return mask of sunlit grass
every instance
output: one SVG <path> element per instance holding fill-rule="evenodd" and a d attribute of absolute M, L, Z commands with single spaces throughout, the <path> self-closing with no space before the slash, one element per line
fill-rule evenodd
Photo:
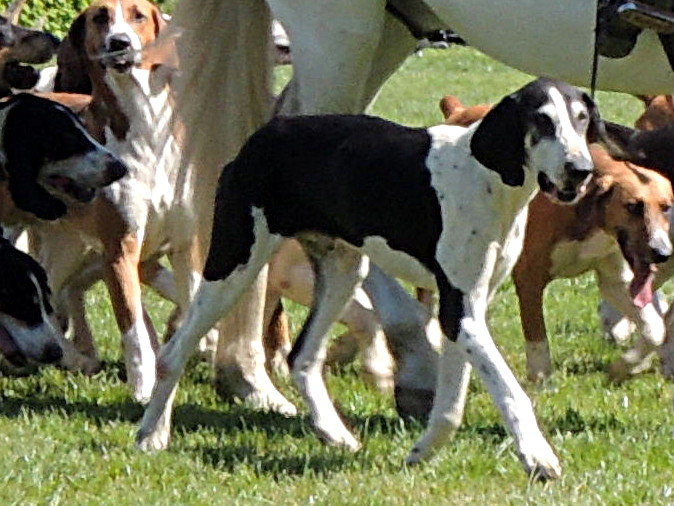
<path fill-rule="evenodd" d="M 0 377 L 0 504 L 130 505 L 295 504 L 358 505 L 519 504 L 674 504 L 672 388 L 657 373 L 649 373 L 618 387 L 605 380 L 604 369 L 621 352 L 601 338 L 595 309 L 599 298 L 591 275 L 573 281 L 554 281 L 546 294 L 546 312 L 556 370 L 550 381 L 539 388 L 527 384 L 541 424 L 561 458 L 566 472 L 560 481 L 545 485 L 530 482 L 521 469 L 499 417 L 483 387 L 473 380 L 464 427 L 432 463 L 408 469 L 401 462 L 422 428 L 417 425 L 405 426 L 397 417 L 391 399 L 363 386 L 355 366 L 328 376 L 329 387 L 339 407 L 365 444 L 359 453 L 352 454 L 323 446 L 310 431 L 303 405 L 297 418 L 252 412 L 243 405 L 220 402 L 211 385 L 212 372 L 204 363 L 190 369 L 183 378 L 177 400 L 171 449 L 158 455 L 141 454 L 133 448 L 133 437 L 143 409 L 131 402 L 123 377 L 119 337 L 104 290 L 99 284 L 89 295 L 90 318 L 106 369 L 91 378 L 47 368 L 31 378 Z M 429 125 L 441 121 L 437 103 L 444 94 L 457 94 L 467 103 L 494 102 L 530 79 L 469 49 L 456 48 L 413 56 L 390 81 L 369 112 L 412 125 Z M 512 285 L 506 282 L 492 306 L 490 321 L 496 340 L 519 378 L 524 378 L 523 343 Z M 630 124 L 639 112 L 639 101 L 624 95 L 598 93 L 603 116 Z M 171 307 L 148 293 L 148 308 L 160 328 Z M 290 304 L 294 331 L 301 323 L 305 310 Z M 299 398 L 287 380 L 276 379 L 282 390 L 294 400 Z"/>

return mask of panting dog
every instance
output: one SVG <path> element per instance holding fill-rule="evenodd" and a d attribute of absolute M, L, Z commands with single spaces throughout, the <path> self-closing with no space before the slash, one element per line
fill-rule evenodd
<path fill-rule="evenodd" d="M 127 170 L 124 164 L 90 136 L 76 116 L 67 108 L 55 102 L 28 94 L 17 94 L 0 103 L 0 223 L 12 225 L 23 225 L 62 218 L 70 207 L 90 203 L 102 188 L 124 176 Z M 63 340 L 60 329 L 52 323 L 53 314 L 46 274 L 37 262 L 2 238 L 0 244 L 0 352 L 14 365 L 23 365 L 28 362 L 59 362 L 63 365 L 88 369 L 87 361 L 77 355 L 69 342 Z M 62 348 L 69 352 L 67 359 L 62 359 Z"/>

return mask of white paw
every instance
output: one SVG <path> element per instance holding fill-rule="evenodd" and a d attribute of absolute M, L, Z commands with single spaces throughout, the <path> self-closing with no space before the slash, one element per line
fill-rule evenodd
<path fill-rule="evenodd" d="M 354 452 L 358 451 L 361 447 L 360 443 L 351 433 L 346 430 L 340 431 L 329 431 L 315 426 L 315 432 L 322 441 L 330 446 L 333 446 L 341 448 Z"/>
<path fill-rule="evenodd" d="M 558 458 L 549 444 L 542 437 L 537 444 L 525 447 L 526 449 L 520 448 L 519 456 L 526 472 L 531 476 L 537 479 L 546 480 L 556 479 L 561 478 L 562 468 Z"/>
<path fill-rule="evenodd" d="M 132 395 L 134 400 L 142 405 L 146 405 L 150 401 L 154 385 L 154 375 L 152 375 L 151 381 L 146 378 L 137 378 L 137 381 L 131 383 L 132 389 Z"/>
<path fill-rule="evenodd" d="M 136 447 L 141 450 L 147 452 L 153 452 L 163 450 L 167 448 L 169 440 L 169 434 L 168 430 L 158 430 L 146 432 L 141 425 L 136 437 Z"/>
<path fill-rule="evenodd" d="M 276 413 L 289 417 L 297 415 L 297 408 L 282 395 L 276 391 L 269 392 L 257 391 L 245 396 L 242 400 L 244 401 L 245 405 L 255 410 Z"/>

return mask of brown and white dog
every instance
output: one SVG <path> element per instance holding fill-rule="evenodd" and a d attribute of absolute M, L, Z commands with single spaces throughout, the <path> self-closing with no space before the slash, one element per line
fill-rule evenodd
<path fill-rule="evenodd" d="M 512 273 L 519 302 L 526 345 L 528 378 L 535 381 L 550 376 L 552 368 L 543 312 L 543 291 L 553 279 L 574 277 L 591 270 L 596 273 L 602 296 L 630 317 L 636 323 L 641 335 L 633 348 L 625 353 L 609 370 L 616 381 L 638 372 L 644 367 L 653 351 L 664 340 L 664 328 L 659 308 L 653 302 L 654 263 L 664 262 L 672 253 L 670 238 L 670 210 L 674 201 L 670 181 L 655 172 L 630 163 L 615 161 L 601 147 L 593 146 L 591 152 L 595 167 L 595 174 L 585 195 L 576 206 L 562 206 L 539 194 L 530 205 L 523 251 Z M 450 96 L 443 99 L 441 108 L 449 125 L 458 118 L 476 121 L 489 111 L 489 106 L 464 107 L 456 97 Z"/>
<path fill-rule="evenodd" d="M 122 338 L 128 380 L 136 400 L 143 401 L 149 397 L 155 380 L 155 361 L 156 337 L 149 321 L 145 321 L 141 297 L 139 268 L 141 261 L 168 253 L 175 272 L 175 294 L 170 286 L 165 294 L 180 304 L 187 304 L 198 277 L 192 273 L 192 241 L 195 225 L 191 202 L 191 177 L 182 165 L 174 130 L 172 101 L 168 83 L 175 64 L 153 45 L 165 23 L 157 7 L 146 0 L 97 0 L 77 17 L 59 51 L 55 92 L 91 92 L 91 104 L 82 112 L 88 131 L 129 166 L 129 175 L 105 190 L 87 210 L 74 208 L 61 223 L 35 228 L 39 249 L 39 256 L 48 272 L 60 305 L 67 308 L 61 312 L 77 317 L 74 334 L 75 346 L 84 353 L 95 357 L 93 338 L 78 304 L 82 288 L 89 283 L 91 270 L 102 269 Z"/>
<path fill-rule="evenodd" d="M 59 44 L 59 40 L 51 34 L 22 27 L 15 24 L 8 17 L 0 16 L 0 97 L 10 96 L 14 90 L 27 90 L 35 86 L 39 78 L 39 71 L 30 65 L 46 63 L 54 56 Z"/>

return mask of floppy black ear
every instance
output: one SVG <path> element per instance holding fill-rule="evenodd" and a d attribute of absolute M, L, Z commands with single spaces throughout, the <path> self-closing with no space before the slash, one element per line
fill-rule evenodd
<path fill-rule="evenodd" d="M 582 97 L 590 117 L 588 128 L 586 132 L 586 138 L 588 143 L 600 142 L 606 135 L 605 125 L 599 114 L 599 110 L 595 103 L 590 96 L 583 92 Z"/>
<path fill-rule="evenodd" d="M 4 152 L 0 160 L 12 201 L 18 208 L 31 213 L 42 219 L 49 220 L 54 220 L 63 216 L 67 211 L 66 205 L 48 192 L 38 182 L 40 166 L 43 162 L 41 154 L 42 150 L 35 146 L 36 142 L 29 142 L 25 139 L 30 137 L 21 123 L 17 125 L 16 121 L 21 122 L 21 118 L 18 118 L 10 112 L 7 116 L 2 131 L 2 143 L 4 147 Z M 21 94 L 13 97 L 9 102 L 9 107 L 27 95 Z"/>
<path fill-rule="evenodd" d="M 474 157 L 484 166 L 500 175 L 504 184 L 511 186 L 522 186 L 524 182 L 524 173 L 523 166 L 525 162 L 524 137 L 525 133 L 520 114 L 520 108 L 515 98 L 511 95 L 500 101 L 484 118 L 473 135 L 471 142 L 471 151 Z"/>
<path fill-rule="evenodd" d="M 55 78 L 54 91 L 59 92 L 63 92 L 87 94 L 91 94 L 92 90 L 92 86 L 88 69 L 88 59 L 86 53 L 85 43 L 86 27 L 86 18 L 85 14 L 80 14 L 72 24 L 66 37 L 59 47 L 57 55 L 57 72 Z"/>
<path fill-rule="evenodd" d="M 31 213 L 43 220 L 55 220 L 64 216 L 67 211 L 67 205 L 49 193 L 32 178 L 26 174 L 25 167 L 12 167 L 12 165 L 7 165 L 6 170 L 10 175 L 8 181 L 8 188 L 12 199 L 14 203 L 18 208 Z"/>

